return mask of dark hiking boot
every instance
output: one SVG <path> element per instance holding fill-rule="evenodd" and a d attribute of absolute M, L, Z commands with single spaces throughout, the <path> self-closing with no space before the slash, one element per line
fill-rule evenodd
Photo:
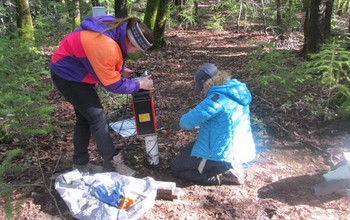
<path fill-rule="evenodd" d="M 242 167 L 240 165 L 236 164 L 232 164 L 232 168 L 217 176 L 221 185 L 223 184 L 234 185 L 240 185 L 244 184 L 244 171 Z"/>

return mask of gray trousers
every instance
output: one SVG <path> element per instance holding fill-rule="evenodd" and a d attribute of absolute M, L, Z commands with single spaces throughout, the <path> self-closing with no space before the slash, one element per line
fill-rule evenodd
<path fill-rule="evenodd" d="M 191 156 L 191 152 L 193 147 L 194 141 L 187 146 L 181 150 L 180 154 L 175 158 L 171 164 L 171 169 L 173 173 L 176 177 L 185 179 L 190 181 L 207 185 L 220 185 L 217 175 L 218 175 L 232 168 L 231 164 L 226 162 L 222 162 L 207 160 L 203 169 L 202 173 L 199 172 L 198 168 L 203 158 L 195 157 Z"/>
<path fill-rule="evenodd" d="M 114 146 L 113 141 L 110 135 L 106 117 L 101 102 L 95 89 L 94 90 L 94 85 L 80 82 L 76 82 L 65 80 L 52 73 L 51 77 L 56 87 L 69 102 L 73 105 L 76 116 L 76 122 L 73 137 L 74 152 L 73 159 L 73 163 L 77 165 L 86 165 L 89 161 L 89 154 L 88 149 L 90 138 L 92 136 L 97 146 L 98 151 L 102 158 L 106 161 L 112 160 L 113 156 L 117 154 L 117 150 Z"/>

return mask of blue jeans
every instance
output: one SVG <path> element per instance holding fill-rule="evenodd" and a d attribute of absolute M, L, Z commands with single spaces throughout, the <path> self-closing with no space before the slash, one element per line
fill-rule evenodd
<path fill-rule="evenodd" d="M 51 73 L 51 77 L 56 87 L 66 99 L 68 101 L 73 105 L 76 117 L 76 123 L 74 128 L 73 141 L 74 148 L 73 163 L 79 165 L 86 165 L 89 161 L 89 155 L 88 148 L 91 135 L 95 142 L 100 156 L 106 161 L 110 161 L 117 152 L 110 135 L 105 113 L 97 93 L 95 89 L 95 85 L 86 83 L 69 81 L 61 78 L 53 73 Z"/>

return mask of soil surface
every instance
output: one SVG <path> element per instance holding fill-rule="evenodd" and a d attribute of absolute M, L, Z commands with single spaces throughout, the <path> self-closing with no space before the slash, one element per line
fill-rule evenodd
<path fill-rule="evenodd" d="M 326 125 L 316 121 L 296 117 L 294 113 L 275 110 L 269 102 L 271 97 L 282 95 L 277 92 L 263 93 L 259 88 L 249 87 L 254 98 L 251 107 L 252 117 L 265 123 L 267 132 L 262 132 L 257 123 L 253 123 L 254 136 L 259 154 L 246 170 L 246 181 L 244 185 L 203 186 L 176 178 L 170 173 L 169 164 L 181 148 L 196 138 L 196 131 L 185 131 L 180 129 L 178 125 L 179 118 L 199 101 L 192 95 L 193 87 L 193 75 L 198 67 L 205 62 L 215 63 L 219 69 L 234 73 L 242 70 L 248 61 L 247 54 L 257 49 L 259 42 L 277 41 L 277 38 L 266 35 L 263 31 L 251 28 L 239 33 L 233 25 L 227 25 L 224 32 L 214 32 L 200 27 L 175 30 L 166 33 L 167 48 L 148 52 L 139 60 L 129 62 L 128 66 L 133 69 L 148 70 L 155 82 L 155 90 L 154 94 L 157 117 L 158 136 L 160 159 L 159 167 L 145 167 L 145 147 L 142 138 L 123 138 L 110 130 L 117 147 L 122 149 L 126 164 L 143 175 L 152 177 L 156 180 L 174 182 L 182 191 L 180 198 L 172 201 L 157 199 L 154 206 L 139 219 L 181 219 L 185 220 L 206 219 L 350 219 L 350 202 L 345 193 L 333 194 L 320 197 L 314 195 L 314 186 L 323 181 L 322 175 L 342 159 L 342 153 L 349 150 L 350 137 L 346 124 L 338 122 L 327 122 Z M 73 108 L 56 91 L 50 95 L 50 102 L 57 107 L 53 114 L 56 131 L 36 139 L 37 147 L 26 152 L 26 157 L 32 161 L 31 168 L 20 174 L 5 176 L 8 182 L 14 184 L 28 184 L 33 187 L 28 190 L 22 188 L 15 191 L 15 201 L 21 201 L 12 219 L 74 219 L 69 213 L 67 207 L 54 188 L 54 178 L 56 174 L 71 169 L 72 147 L 72 130 L 74 123 Z M 110 101 L 110 96 L 105 96 L 106 113 L 110 122 L 131 117 L 131 96 L 123 103 L 121 111 L 114 108 L 119 104 Z M 102 165 L 93 142 L 91 142 L 91 163 Z M 237 75 L 238 79 L 248 84 L 254 75 Z M 23 145 L 20 141 L 15 140 L 5 148 L 9 149 Z M 0 219 L 4 219 L 4 212 L 0 212 Z M 19 159 L 19 163 L 25 159 Z"/>

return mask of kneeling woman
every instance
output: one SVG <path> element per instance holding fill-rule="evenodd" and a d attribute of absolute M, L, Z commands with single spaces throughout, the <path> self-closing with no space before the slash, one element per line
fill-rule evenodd
<path fill-rule="evenodd" d="M 186 179 L 193 182 L 212 185 L 229 184 L 244 184 L 244 172 L 241 164 L 254 160 L 256 152 L 250 124 L 250 114 L 249 105 L 252 99 L 251 94 L 245 84 L 233 79 L 225 72 L 218 71 L 217 67 L 213 64 L 208 63 L 201 66 L 195 74 L 195 94 L 198 95 L 202 93 L 206 96 L 196 107 L 182 116 L 179 123 L 181 128 L 189 130 L 199 127 L 199 133 L 197 139 L 184 148 L 171 164 L 172 171 L 175 176 Z"/>

